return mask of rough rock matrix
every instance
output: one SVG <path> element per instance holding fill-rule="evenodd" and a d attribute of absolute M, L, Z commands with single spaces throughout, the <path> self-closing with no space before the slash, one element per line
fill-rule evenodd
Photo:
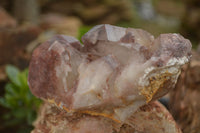
<path fill-rule="evenodd" d="M 34 50 L 29 70 L 29 85 L 33 94 L 44 100 L 54 104 L 59 108 L 66 111 L 66 114 L 72 115 L 77 114 L 84 114 L 95 118 L 97 117 L 109 119 L 121 126 L 125 123 L 127 123 L 129 119 L 139 108 L 148 103 L 159 98 L 167 93 L 170 89 L 174 88 L 181 69 L 180 69 L 182 65 L 188 62 L 190 58 L 191 44 L 188 39 L 184 39 L 180 34 L 161 34 L 158 38 L 154 39 L 152 35 L 145 31 L 140 29 L 124 28 L 108 25 L 97 25 L 82 37 L 83 45 L 73 37 L 67 36 L 59 35 L 44 43 Z"/>
<path fill-rule="evenodd" d="M 182 72 L 178 80 L 178 82 L 175 88 L 170 93 L 170 110 L 175 119 L 184 133 L 199 133 L 200 131 L 200 101 L 199 103 L 200 95 L 200 53 L 196 52 L 197 51 L 192 51 L 192 58 L 189 64 L 184 65 L 183 68 Z"/>
<path fill-rule="evenodd" d="M 181 131 L 177 126 L 171 115 L 160 103 L 156 101 L 157 102 L 152 102 L 149 104 L 141 107 L 133 114 L 132 114 L 130 118 L 128 118 L 126 122 L 122 124 L 119 124 L 114 122 L 110 119 L 105 117 L 97 116 L 93 116 L 85 114 L 82 114 L 76 113 L 72 115 L 69 115 L 64 112 L 53 105 L 48 103 L 45 103 L 42 107 L 40 111 L 38 119 L 34 122 L 35 129 L 31 132 L 34 133 L 89 133 L 181 133 Z"/>

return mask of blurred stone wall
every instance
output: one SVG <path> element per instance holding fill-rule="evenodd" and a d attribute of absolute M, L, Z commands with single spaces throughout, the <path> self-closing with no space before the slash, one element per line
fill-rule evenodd
<path fill-rule="evenodd" d="M 94 24 L 105 23 L 114 24 L 120 21 L 128 21 L 132 19 L 133 18 L 132 9 L 132 4 L 130 0 L 82 0 L 75 0 L 77 1 L 71 0 L 60 0 L 52 1 L 54 0 L 49 0 L 49 1 L 42 5 L 42 12 L 55 12 L 63 14 L 68 15 L 78 16 L 85 24 Z"/>
<path fill-rule="evenodd" d="M 186 37 L 192 39 L 195 43 L 199 43 L 200 41 L 200 0 L 184 0 L 186 8 L 186 11 L 182 20 L 181 31 L 182 34 Z"/>

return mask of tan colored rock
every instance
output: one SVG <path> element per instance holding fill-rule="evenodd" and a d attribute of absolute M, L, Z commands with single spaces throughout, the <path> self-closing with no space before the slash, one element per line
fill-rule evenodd
<path fill-rule="evenodd" d="M 82 24 L 82 22 L 76 17 L 65 16 L 60 14 L 52 13 L 47 13 L 49 14 L 45 14 L 41 16 L 40 23 L 41 27 L 45 29 L 46 30 L 52 30 L 57 34 L 64 34 L 72 36 L 78 36 L 78 31 L 80 27 Z"/>
<path fill-rule="evenodd" d="M 26 48 L 26 50 L 28 53 L 32 53 L 35 48 L 40 44 L 51 38 L 57 34 L 66 34 L 72 36 L 78 36 L 79 32 L 79 28 L 81 27 L 82 23 L 77 17 L 71 17 L 58 14 L 54 13 L 50 13 L 42 15 L 41 14 L 40 21 L 40 27 L 45 31 L 38 35 L 37 39 L 34 40 L 30 42 Z"/>
<path fill-rule="evenodd" d="M 3 28 L 13 28 L 17 26 L 17 24 L 16 20 L 12 17 L 1 7 L 0 8 L 0 29 Z"/>
<path fill-rule="evenodd" d="M 60 0 L 58 1 L 50 1 L 45 4 L 41 7 L 45 12 L 55 12 L 60 13 L 66 15 L 71 15 L 79 17 L 85 24 L 99 24 L 105 22 L 111 24 L 115 24 L 118 22 L 125 21 L 129 21 L 133 19 L 133 9 L 131 1 L 127 0 L 122 0 L 118 1 L 114 0 L 106 0 L 99 2 L 99 0 L 78 0 L 74 1 L 68 0 Z M 111 16 L 113 16 L 116 18 L 111 18 Z M 117 14 L 117 18 L 116 16 Z"/>
<path fill-rule="evenodd" d="M 28 62 L 30 59 L 30 54 L 27 54 L 25 51 L 27 45 L 32 41 L 37 38 L 37 37 L 41 31 L 40 28 L 39 28 L 35 26 L 21 26 L 21 27 L 9 29 L 1 30 L 0 33 L 0 65 L 10 64 L 14 64 L 20 68 L 23 68 L 28 66 Z"/>
<path fill-rule="evenodd" d="M 178 123 L 182 129 L 183 133 L 199 133 L 200 131 L 200 111 L 199 113 L 200 105 L 199 101 L 200 89 L 199 91 L 200 85 L 199 86 L 200 78 L 200 54 L 194 51 L 193 52 L 192 54 L 193 56 L 189 65 L 185 65 L 178 81 L 176 87 L 170 94 L 170 110 L 175 119 Z"/>

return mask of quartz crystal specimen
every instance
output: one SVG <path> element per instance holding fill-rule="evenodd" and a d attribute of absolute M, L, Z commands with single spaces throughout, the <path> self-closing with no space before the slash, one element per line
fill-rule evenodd
<path fill-rule="evenodd" d="M 61 35 L 56 36 L 48 41 L 44 43 L 34 50 L 30 64 L 28 81 L 31 90 L 34 95 L 44 100 L 54 104 L 58 107 L 66 111 L 66 113 L 72 115 L 76 113 L 99 117 L 104 117 L 114 121 L 114 122 L 123 124 L 130 118 L 132 114 L 142 106 L 161 97 L 174 87 L 181 70 L 181 66 L 190 60 L 191 43 L 178 34 L 162 34 L 155 39 L 150 33 L 140 29 L 124 28 L 108 25 L 97 25 L 82 37 L 83 46 L 79 41 L 72 37 Z"/>

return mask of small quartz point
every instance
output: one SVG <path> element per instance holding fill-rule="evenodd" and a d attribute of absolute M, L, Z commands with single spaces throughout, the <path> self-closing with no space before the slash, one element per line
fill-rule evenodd
<path fill-rule="evenodd" d="M 177 34 L 162 34 L 155 39 L 151 34 L 141 29 L 125 28 L 105 24 L 96 26 L 86 33 L 82 38 L 83 45 L 75 38 L 68 36 L 58 35 L 36 48 L 33 53 L 29 69 L 29 78 L 28 78 L 30 89 L 34 95 L 42 99 L 53 103 L 60 108 L 72 114 L 76 112 L 87 114 L 94 116 L 101 116 L 109 118 L 117 122 L 122 123 L 126 122 L 131 115 L 142 106 L 151 101 L 157 99 L 166 94 L 169 90 L 174 88 L 176 82 L 181 70 L 181 66 L 188 62 L 190 58 L 191 45 L 190 41 Z"/>

